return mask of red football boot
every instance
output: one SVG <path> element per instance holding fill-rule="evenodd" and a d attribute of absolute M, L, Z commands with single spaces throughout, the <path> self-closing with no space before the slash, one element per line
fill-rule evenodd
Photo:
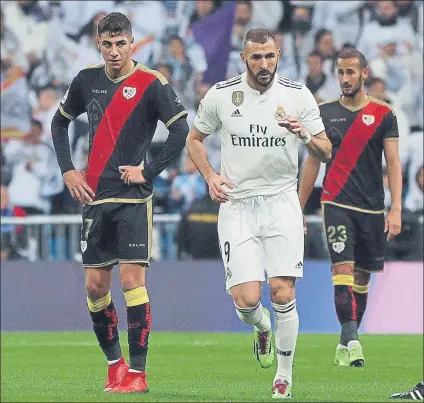
<path fill-rule="evenodd" d="M 116 386 L 111 390 L 111 393 L 145 393 L 149 391 L 146 379 L 146 372 L 127 372 L 123 380 Z"/>
<path fill-rule="evenodd" d="M 109 392 L 121 382 L 124 378 L 128 370 L 128 366 L 123 355 L 120 360 L 112 365 L 108 365 L 108 371 L 106 383 L 104 389 L 105 392 Z"/>

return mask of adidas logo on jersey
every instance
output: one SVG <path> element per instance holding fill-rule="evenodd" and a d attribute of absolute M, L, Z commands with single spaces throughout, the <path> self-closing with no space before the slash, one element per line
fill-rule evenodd
<path fill-rule="evenodd" d="M 295 266 L 295 269 L 302 269 L 303 267 L 303 263 L 302 262 L 298 262 Z"/>
<path fill-rule="evenodd" d="M 229 116 L 234 117 L 242 117 L 242 115 L 238 109 L 237 109 Z"/>

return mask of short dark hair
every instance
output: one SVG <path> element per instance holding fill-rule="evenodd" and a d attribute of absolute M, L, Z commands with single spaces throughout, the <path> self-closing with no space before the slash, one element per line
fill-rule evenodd
<path fill-rule="evenodd" d="M 236 3 L 237 4 L 242 4 L 246 5 L 250 8 L 252 8 L 252 1 L 250 0 L 237 0 Z"/>
<path fill-rule="evenodd" d="M 344 49 L 337 55 L 336 62 L 340 59 L 347 59 L 356 58 L 359 60 L 360 68 L 363 69 L 368 66 L 368 63 L 365 57 L 361 52 L 356 49 Z"/>
<path fill-rule="evenodd" d="M 369 80 L 368 85 L 369 86 L 371 86 L 375 84 L 383 84 L 385 87 L 386 83 L 385 80 L 379 77 L 373 77 Z"/>
<path fill-rule="evenodd" d="M 322 60 L 320 61 L 323 61 L 323 57 L 322 56 L 318 51 L 315 50 L 311 52 L 308 55 L 308 57 L 318 57 Z"/>
<path fill-rule="evenodd" d="M 40 121 L 36 119 L 32 118 L 31 121 L 31 125 L 37 127 L 41 130 L 43 129 L 43 125 L 42 125 L 41 121 Z"/>
<path fill-rule="evenodd" d="M 107 15 L 100 21 L 98 25 L 97 32 L 99 36 L 103 33 L 108 32 L 112 34 L 113 36 L 118 35 L 124 33 L 132 35 L 132 28 L 131 23 L 127 17 L 123 13 L 117 12 L 112 12 Z"/>
<path fill-rule="evenodd" d="M 333 35 L 331 31 L 324 28 L 318 30 L 315 35 L 314 38 L 314 44 L 317 45 L 321 40 L 324 36 L 328 34 Z"/>
<path fill-rule="evenodd" d="M 243 48 L 245 47 L 246 43 L 250 41 L 255 43 L 264 44 L 269 41 L 277 42 L 276 41 L 274 36 L 269 30 L 258 28 L 254 28 L 256 29 L 250 29 L 245 35 L 243 43 Z"/>
<path fill-rule="evenodd" d="M 179 35 L 175 34 L 174 35 L 170 35 L 167 40 L 168 44 L 172 41 L 178 41 L 184 45 L 184 41 Z"/>

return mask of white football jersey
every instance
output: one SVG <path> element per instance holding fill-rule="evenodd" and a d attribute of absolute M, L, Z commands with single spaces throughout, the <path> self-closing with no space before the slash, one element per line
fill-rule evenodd
<path fill-rule="evenodd" d="M 221 130 L 221 173 L 233 183 L 234 189 L 227 189 L 230 198 L 237 199 L 261 195 L 272 195 L 297 189 L 298 161 L 298 149 L 299 141 L 296 136 L 277 124 L 278 120 L 287 115 L 295 116 L 313 136 L 325 131 L 318 106 L 312 94 L 306 86 L 276 74 L 270 88 L 263 94 L 249 86 L 246 81 L 247 72 L 226 81 L 220 82 L 210 88 L 200 103 L 194 122 L 196 129 L 208 136 L 217 129 Z"/>

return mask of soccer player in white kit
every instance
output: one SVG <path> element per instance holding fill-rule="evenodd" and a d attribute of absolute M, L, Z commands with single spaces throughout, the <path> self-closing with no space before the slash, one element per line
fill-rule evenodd
<path fill-rule="evenodd" d="M 297 192 L 298 154 L 299 140 L 304 144 L 310 154 L 324 162 L 331 156 L 331 144 L 327 137 L 317 104 L 311 92 L 302 84 L 280 76 L 276 72 L 280 52 L 271 33 L 264 29 L 252 29 L 246 33 L 241 56 L 246 66 L 246 72 L 227 81 L 218 83 L 210 89 L 200 103 L 194 123 L 186 142 L 189 155 L 208 184 L 211 198 L 221 204 L 218 221 L 218 232 L 221 251 L 225 268 L 226 290 L 232 295 L 238 317 L 246 324 L 254 326 L 254 353 L 261 366 L 266 368 L 271 366 L 274 358 L 273 337 L 269 313 L 261 304 L 261 283 L 268 279 L 272 304 L 275 315 L 275 343 L 278 365 L 272 388 L 273 398 L 290 398 L 292 387 L 292 368 L 299 324 L 295 298 L 295 279 L 303 276 L 304 236 L 302 214 Z M 221 130 L 221 171 L 219 176 L 210 166 L 203 142 L 206 137 L 220 127 Z"/>

